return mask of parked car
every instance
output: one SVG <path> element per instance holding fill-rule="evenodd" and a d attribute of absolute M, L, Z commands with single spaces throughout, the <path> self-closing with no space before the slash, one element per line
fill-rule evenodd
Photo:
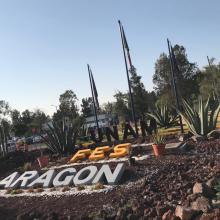
<path fill-rule="evenodd" d="M 28 145 L 30 145 L 34 143 L 33 138 L 34 137 L 29 137 L 25 139 L 25 143 Z"/>
<path fill-rule="evenodd" d="M 34 136 L 33 139 L 33 143 L 42 143 L 43 141 L 42 137 L 40 136 Z"/>

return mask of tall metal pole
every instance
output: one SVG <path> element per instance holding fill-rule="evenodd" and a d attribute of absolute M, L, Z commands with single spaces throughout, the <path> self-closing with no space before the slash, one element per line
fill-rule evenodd
<path fill-rule="evenodd" d="M 89 76 L 90 82 L 91 91 L 92 95 L 93 103 L 95 117 L 96 123 L 96 125 L 97 126 L 99 141 L 100 139 L 99 125 L 98 120 L 97 111 L 95 103 L 94 94 L 92 83 L 91 74 L 91 70 L 89 64 L 87 64 Z"/>
<path fill-rule="evenodd" d="M 126 58 L 125 49 L 124 43 L 124 39 L 122 31 L 122 26 L 120 20 L 118 22 L 119 24 L 121 39 L 123 51 L 124 58 L 126 71 L 128 84 L 129 89 L 129 93 L 131 105 L 132 115 L 132 120 L 135 124 L 135 129 L 136 135 L 138 138 L 138 127 L 137 125 L 135 112 L 134 107 L 133 95 L 131 89 L 130 81 L 129 76 L 128 67 Z"/>
<path fill-rule="evenodd" d="M 173 87 L 175 99 L 176 99 L 176 106 L 179 111 L 180 109 L 180 107 L 178 94 L 176 84 L 175 78 L 174 67 L 173 58 L 172 60 L 171 52 L 170 43 L 168 39 L 167 40 L 169 53 L 170 61 L 171 75 Z M 181 133 L 184 133 L 183 125 L 182 120 L 182 118 L 179 114 L 179 119 L 180 123 Z"/>

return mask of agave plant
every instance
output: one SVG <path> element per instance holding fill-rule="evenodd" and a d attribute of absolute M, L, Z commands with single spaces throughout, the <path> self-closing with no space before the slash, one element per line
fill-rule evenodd
<path fill-rule="evenodd" d="M 163 144 L 165 144 L 165 137 L 162 135 L 156 134 L 152 136 L 152 141 L 153 143 L 158 145 Z"/>
<path fill-rule="evenodd" d="M 71 153 L 74 151 L 75 147 L 76 139 L 78 135 L 79 130 L 81 126 L 81 120 L 79 119 L 75 119 L 71 125 L 67 127 L 66 127 L 61 123 L 53 121 L 52 121 L 51 125 L 50 123 L 47 124 L 47 128 L 42 130 L 42 133 L 46 134 L 46 138 L 44 135 L 41 135 L 45 143 L 52 152 L 60 154 Z"/>
<path fill-rule="evenodd" d="M 210 100 L 209 98 L 205 104 L 201 97 L 199 100 L 198 111 L 185 100 L 183 100 L 183 109 L 180 113 L 184 120 L 187 124 L 190 130 L 194 135 L 198 136 L 207 137 L 208 134 L 212 131 L 216 129 L 217 120 L 220 109 L 220 104 L 216 102 L 214 105 L 210 105 Z"/>
<path fill-rule="evenodd" d="M 171 110 L 167 105 L 163 104 L 162 105 L 158 105 L 152 113 L 148 113 L 148 115 L 154 118 L 159 126 L 167 128 L 172 126 L 176 124 L 177 122 L 177 114 L 175 115 L 173 115 Z"/>

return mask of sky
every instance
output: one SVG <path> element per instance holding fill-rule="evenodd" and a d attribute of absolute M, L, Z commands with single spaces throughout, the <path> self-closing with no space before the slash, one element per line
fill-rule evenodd
<path fill-rule="evenodd" d="M 165 0 L 43 0 L 0 0 L 0 100 L 7 100 L 11 107 L 22 111 L 26 109 L 34 110 L 38 108 L 51 115 L 55 110 L 54 105 L 59 105 L 59 95 L 68 89 L 74 90 L 79 100 L 91 96 L 87 67 L 87 62 L 91 66 L 99 95 L 100 104 L 113 100 L 114 93 L 118 90 L 125 92 L 128 88 L 118 25 L 118 19 L 120 19 L 124 27 L 133 63 L 140 75 L 147 90 L 153 90 L 152 76 L 154 72 L 154 65 L 160 54 L 167 51 L 166 37 L 170 39 L 173 44 L 179 44 L 185 47 L 190 61 L 197 63 L 200 68 L 208 64 L 205 56 L 214 57 L 220 62 L 220 30 L 219 26 L 220 20 L 220 0 Z"/>

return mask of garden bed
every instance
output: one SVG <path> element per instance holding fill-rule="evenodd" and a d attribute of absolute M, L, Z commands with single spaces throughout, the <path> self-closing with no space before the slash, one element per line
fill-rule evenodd
<path fill-rule="evenodd" d="M 193 149 L 190 154 L 185 154 L 181 152 L 171 155 L 166 155 L 158 159 L 151 157 L 143 158 L 143 160 L 136 160 L 135 164 L 131 167 L 126 161 L 126 171 L 121 181 L 120 185 L 103 189 L 96 189 L 87 187 L 79 192 L 75 189 L 76 193 L 70 193 L 67 191 L 58 195 L 46 195 L 36 196 L 37 192 L 33 192 L 34 196 L 24 196 L 18 195 L 14 196 L 0 197 L 0 219 L 34 219 L 93 219 L 97 218 L 102 219 L 138 219 L 145 216 L 143 219 L 161 219 L 165 213 L 172 215 L 174 220 L 174 213 L 177 207 L 187 206 L 190 202 L 194 202 L 197 198 L 193 193 L 193 187 L 196 182 L 208 183 L 212 180 L 220 179 L 220 155 L 218 154 L 220 147 L 220 140 L 213 140 L 208 142 L 192 143 Z M 219 207 L 210 202 L 210 207 L 205 215 L 211 215 L 220 216 L 220 211 Z M 85 164 L 73 165 L 78 169 L 85 166 Z M 116 164 L 115 162 L 109 162 L 110 167 L 114 168 Z M 204 215 L 203 212 L 198 212 L 197 215 Z M 101 166 L 101 163 L 95 163 L 96 166 Z M 210 201 L 215 199 L 212 194 Z"/>

